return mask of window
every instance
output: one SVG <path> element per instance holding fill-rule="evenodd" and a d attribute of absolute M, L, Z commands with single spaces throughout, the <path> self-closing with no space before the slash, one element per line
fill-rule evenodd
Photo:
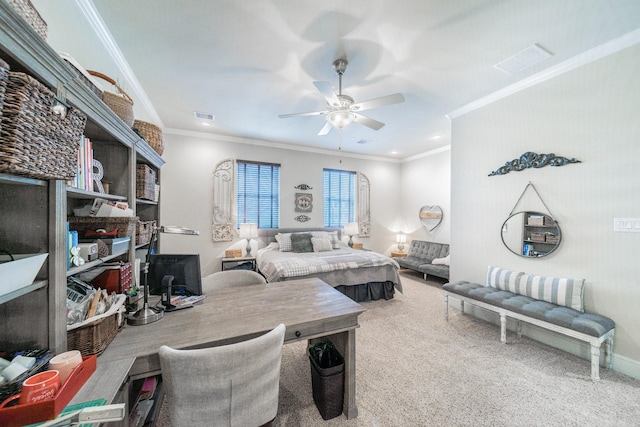
<path fill-rule="evenodd" d="M 279 198 L 280 176 L 280 165 L 266 163 L 237 160 L 237 229 L 241 223 L 257 223 L 259 228 L 279 228 Z"/>
<path fill-rule="evenodd" d="M 324 209 L 324 227 L 331 228 L 338 228 L 355 221 L 356 195 L 356 180 L 357 176 L 356 172 L 331 169 L 323 169 L 323 175 Z"/>

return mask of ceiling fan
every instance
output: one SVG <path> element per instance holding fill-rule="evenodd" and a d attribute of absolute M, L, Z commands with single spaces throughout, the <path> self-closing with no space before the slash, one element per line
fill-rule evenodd
<path fill-rule="evenodd" d="M 400 93 L 393 94 L 357 103 L 354 103 L 354 99 L 349 96 L 342 93 L 342 77 L 348 64 L 347 59 L 336 59 L 332 65 L 339 77 L 339 90 L 337 95 L 329 82 L 315 81 L 314 84 L 319 91 L 327 101 L 327 109 L 322 111 L 278 115 L 281 118 L 300 117 L 304 116 L 325 115 L 327 122 L 317 135 L 327 135 L 333 126 L 341 129 L 353 122 L 361 124 L 377 131 L 385 125 L 383 123 L 360 114 L 361 111 L 404 102 L 405 100 L 404 96 Z"/>

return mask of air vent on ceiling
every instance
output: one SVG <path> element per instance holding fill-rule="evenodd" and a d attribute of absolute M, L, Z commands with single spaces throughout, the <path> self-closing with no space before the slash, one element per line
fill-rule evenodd
<path fill-rule="evenodd" d="M 552 54 L 536 44 L 534 44 L 518 53 L 494 65 L 494 68 L 511 75 L 522 71 L 532 66 L 549 58 Z"/>
<path fill-rule="evenodd" d="M 357 143 L 363 145 L 372 143 L 372 141 L 370 140 L 360 139 L 362 140 L 358 140 Z"/>
<path fill-rule="evenodd" d="M 194 112 L 195 117 L 202 120 L 207 120 L 214 121 L 216 116 L 210 113 L 199 112 L 195 111 L 197 112 Z"/>

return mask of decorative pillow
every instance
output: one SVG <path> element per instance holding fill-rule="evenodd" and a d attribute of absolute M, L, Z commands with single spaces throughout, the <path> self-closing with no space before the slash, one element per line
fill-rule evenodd
<path fill-rule="evenodd" d="M 448 254 L 446 257 L 440 258 L 436 258 L 432 260 L 432 264 L 437 265 L 444 265 L 449 266 L 450 264 L 450 257 Z"/>
<path fill-rule="evenodd" d="M 326 238 L 315 237 L 311 237 L 311 240 L 314 252 L 332 251 L 333 249 L 330 239 Z"/>
<path fill-rule="evenodd" d="M 489 266 L 487 276 L 487 285 L 493 287 L 558 305 L 565 306 L 583 313 L 584 309 L 583 295 L 584 289 L 584 279 L 547 277 L 536 275 L 529 275 L 522 272 L 515 272 L 495 267 Z"/>
<path fill-rule="evenodd" d="M 287 252 L 292 251 L 291 234 L 292 233 L 278 233 L 275 237 L 277 242 L 280 246 L 280 251 L 283 252 Z"/>
<path fill-rule="evenodd" d="M 338 233 L 337 231 L 333 231 L 331 232 L 327 232 L 328 235 L 333 249 L 339 249 L 342 247 L 342 243 L 338 237 Z"/>
<path fill-rule="evenodd" d="M 312 238 L 310 233 L 295 233 L 291 235 L 291 241 L 292 251 L 297 253 L 310 252 L 314 251 L 313 245 L 311 239 Z"/>

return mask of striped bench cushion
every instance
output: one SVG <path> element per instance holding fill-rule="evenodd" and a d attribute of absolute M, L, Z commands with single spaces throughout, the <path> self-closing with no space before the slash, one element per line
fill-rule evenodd
<path fill-rule="evenodd" d="M 584 289 L 584 279 L 562 278 L 525 274 L 524 272 L 516 272 L 489 265 L 488 269 L 486 285 L 495 288 L 526 296 L 538 300 L 544 301 L 561 306 L 565 306 L 584 313 L 583 291 Z"/>

